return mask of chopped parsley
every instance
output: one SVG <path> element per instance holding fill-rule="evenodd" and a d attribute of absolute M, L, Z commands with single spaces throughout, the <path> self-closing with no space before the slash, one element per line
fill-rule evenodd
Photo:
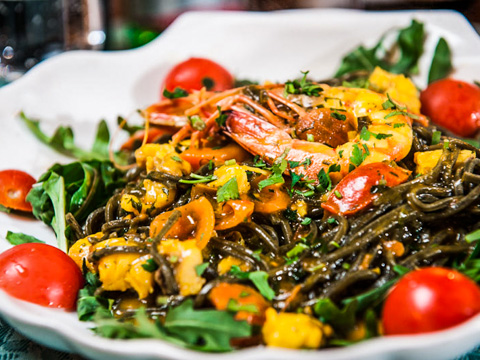
<path fill-rule="evenodd" d="M 336 119 L 338 120 L 345 121 L 346 119 L 346 115 L 338 113 L 339 112 L 335 111 L 331 113 L 331 116 Z"/>
<path fill-rule="evenodd" d="M 217 106 L 217 108 L 219 115 L 215 120 L 219 127 L 220 125 L 220 127 L 224 126 L 228 117 L 228 115 L 222 112 L 221 107 L 219 106 Z"/>
<path fill-rule="evenodd" d="M 259 182 L 258 186 L 260 190 L 268 186 L 275 184 L 281 184 L 285 182 L 283 175 L 287 168 L 288 164 L 287 160 L 284 159 L 290 150 L 288 147 L 284 152 L 275 162 L 272 167 L 272 174 L 266 179 Z"/>
<path fill-rule="evenodd" d="M 440 143 L 441 137 L 441 131 L 434 131 L 432 135 L 432 139 L 431 143 L 432 145 L 436 145 Z"/>
<path fill-rule="evenodd" d="M 354 144 L 352 154 L 350 158 L 350 168 L 349 170 L 351 171 L 356 167 L 360 166 L 367 156 L 368 154 L 361 149 L 358 145 L 359 144 Z M 365 149 L 368 150 L 368 149 L 369 148 Z"/>
<path fill-rule="evenodd" d="M 236 199 L 240 198 L 239 197 L 239 193 L 237 179 L 233 177 L 229 180 L 222 186 L 217 190 L 217 202 L 221 202 Z"/>
<path fill-rule="evenodd" d="M 165 98 L 172 99 L 180 98 L 188 96 L 188 92 L 185 90 L 179 87 L 176 87 L 173 92 L 170 91 L 166 89 L 163 90 L 163 95 Z"/>
<path fill-rule="evenodd" d="M 301 80 L 288 81 L 285 83 L 284 96 L 286 96 L 289 94 L 304 94 L 310 96 L 319 96 L 320 92 L 324 90 L 322 88 L 320 85 L 307 81 L 307 75 L 310 71 L 302 72 L 303 76 Z"/>

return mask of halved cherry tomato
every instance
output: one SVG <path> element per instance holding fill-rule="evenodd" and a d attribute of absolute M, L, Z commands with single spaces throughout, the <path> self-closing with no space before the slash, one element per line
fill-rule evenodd
<path fill-rule="evenodd" d="M 208 59 L 202 58 L 191 58 L 178 64 L 170 70 L 166 77 L 162 86 L 162 95 L 165 88 L 169 91 L 174 91 L 177 86 L 189 92 L 193 90 L 199 90 L 204 87 L 208 90 L 213 91 L 222 91 L 230 89 L 233 87 L 234 79 L 232 75 L 223 67 L 217 63 Z"/>
<path fill-rule="evenodd" d="M 164 237 L 185 240 L 195 238 L 197 245 L 200 249 L 205 248 L 213 234 L 215 222 L 214 210 L 209 200 L 203 196 L 193 201 L 175 209 L 175 211 L 180 211 L 181 215 L 177 221 L 166 234 Z M 157 215 L 150 225 L 150 236 L 155 237 L 161 230 L 173 213 L 173 210 Z"/>
<path fill-rule="evenodd" d="M 0 172 L 0 204 L 11 209 L 32 212 L 32 207 L 30 203 L 26 201 L 26 197 L 29 192 L 36 181 L 33 177 L 25 172 L 18 170 L 4 170 Z"/>
<path fill-rule="evenodd" d="M 471 84 L 466 82 L 447 78 L 431 83 L 420 95 L 422 113 L 430 117 L 433 122 L 459 136 L 466 137 L 473 136 L 480 130 L 480 87 Z"/>
<path fill-rule="evenodd" d="M 249 286 L 240 284 L 220 283 L 211 290 L 209 295 L 209 299 L 217 310 L 230 310 L 228 305 L 234 303 L 234 306 L 238 306 L 239 309 L 234 318 L 239 321 L 244 320 L 250 324 L 261 325 L 265 322 L 265 311 L 270 305 L 261 294 Z"/>
<path fill-rule="evenodd" d="M 414 334 L 440 330 L 460 324 L 480 312 L 480 289 L 474 281 L 455 270 L 437 267 L 430 267 L 413 271 L 405 275 L 394 287 L 387 297 L 383 308 L 382 321 L 385 335 Z"/>
<path fill-rule="evenodd" d="M 82 274 L 75 262 L 69 256 L 59 249 L 49 245 L 40 243 L 28 243 L 15 246 L 0 254 L 0 288 L 16 298 L 48 307 L 61 308 L 67 310 L 74 310 L 76 306 L 77 295 L 84 282 Z"/>
<path fill-rule="evenodd" d="M 335 187 L 325 203 L 321 203 L 323 208 L 335 214 L 350 215 L 355 213 L 369 206 L 377 195 L 374 190 L 374 186 L 384 185 L 390 187 L 398 185 L 407 180 L 410 172 L 399 167 L 394 167 L 385 163 L 373 163 L 371 164 L 363 165 L 357 168 L 345 176 Z"/>
<path fill-rule="evenodd" d="M 223 206 L 221 214 L 217 217 L 216 221 L 215 230 L 224 230 L 232 228 L 238 225 L 243 222 L 248 221 L 254 210 L 254 203 L 249 200 L 228 200 Z"/>

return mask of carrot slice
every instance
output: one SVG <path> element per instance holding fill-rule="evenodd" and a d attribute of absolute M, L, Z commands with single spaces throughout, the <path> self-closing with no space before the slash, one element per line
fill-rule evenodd
<path fill-rule="evenodd" d="M 198 248 L 203 249 L 208 243 L 213 234 L 215 221 L 214 213 L 212 205 L 204 196 L 174 210 L 180 211 L 181 215 L 179 219 L 166 234 L 164 238 L 173 238 L 183 240 L 194 238 Z M 152 222 L 150 228 L 150 237 L 154 237 L 158 234 L 174 211 L 173 210 L 158 215 Z"/>
<path fill-rule="evenodd" d="M 217 310 L 232 310 L 232 306 L 239 309 L 235 316 L 235 320 L 245 320 L 250 324 L 261 325 L 265 322 L 265 311 L 270 306 L 267 300 L 264 299 L 263 296 L 254 289 L 246 285 L 225 283 L 221 283 L 212 289 L 209 295 L 209 299 Z"/>
<path fill-rule="evenodd" d="M 223 205 L 222 212 L 218 218 L 217 216 L 217 222 L 215 226 L 215 230 L 224 230 L 235 227 L 239 224 L 248 220 L 252 214 L 254 209 L 254 203 L 248 200 L 229 200 Z"/>

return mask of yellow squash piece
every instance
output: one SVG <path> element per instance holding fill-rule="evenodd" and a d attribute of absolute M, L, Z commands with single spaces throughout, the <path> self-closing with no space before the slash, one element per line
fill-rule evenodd
<path fill-rule="evenodd" d="M 417 174 L 425 174 L 431 170 L 438 162 L 442 154 L 442 150 L 431 150 L 433 151 L 419 152 L 414 153 L 414 162 L 417 164 L 416 171 Z M 456 167 L 463 166 L 466 161 L 470 158 L 475 156 L 474 152 L 469 150 L 461 150 L 456 163 Z"/>
<path fill-rule="evenodd" d="M 203 263 L 203 259 L 201 251 L 197 246 L 196 240 L 186 240 L 168 239 L 160 242 L 159 247 L 159 252 L 167 258 L 174 266 L 175 278 L 179 286 L 181 296 L 197 295 L 207 280 L 197 275 L 195 267 Z"/>
<path fill-rule="evenodd" d="M 297 349 L 305 348 L 312 349 L 319 348 L 324 342 L 325 337 L 331 336 L 332 330 L 329 325 L 325 325 L 318 320 L 306 314 L 286 313 L 277 313 L 275 309 L 269 308 L 266 312 L 266 321 L 262 329 L 262 335 L 267 346 L 279 347 Z"/>
<path fill-rule="evenodd" d="M 109 291 L 125 291 L 129 289 L 134 289 L 138 294 L 141 300 L 153 292 L 154 274 L 146 270 L 142 266 L 152 257 L 149 255 L 145 255 L 126 253 L 124 254 L 114 254 L 102 257 L 99 261 L 98 266 L 99 277 L 102 284 L 103 289 Z M 93 246 L 92 251 L 113 246 L 136 246 L 136 242 L 129 242 L 122 238 L 113 238 L 101 242 Z"/>
<path fill-rule="evenodd" d="M 369 78 L 369 88 L 380 93 L 388 94 L 395 101 L 406 106 L 410 112 L 416 113 L 420 113 L 420 108 L 419 91 L 410 79 L 405 77 L 403 74 L 392 74 L 378 67 L 376 67 Z"/>
<path fill-rule="evenodd" d="M 212 182 L 208 183 L 208 186 L 212 188 L 217 189 L 226 184 L 231 178 L 236 178 L 238 187 L 239 194 L 246 194 L 250 189 L 250 184 L 247 177 L 247 171 L 268 175 L 269 172 L 257 168 L 244 165 L 235 164 L 229 165 L 224 165 L 215 170 L 214 174 L 218 179 Z"/>

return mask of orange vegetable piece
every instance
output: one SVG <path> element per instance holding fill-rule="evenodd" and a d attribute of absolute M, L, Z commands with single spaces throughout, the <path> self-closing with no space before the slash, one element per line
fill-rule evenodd
<path fill-rule="evenodd" d="M 322 204 L 323 208 L 335 214 L 346 215 L 351 215 L 370 206 L 378 194 L 372 193 L 373 187 L 382 184 L 391 187 L 398 185 L 404 182 L 408 179 L 410 172 L 402 168 L 392 166 L 382 162 L 378 162 L 360 166 L 348 174 L 338 183 L 329 196 L 326 202 Z"/>
<path fill-rule="evenodd" d="M 180 157 L 191 164 L 193 171 L 197 170 L 203 165 L 207 164 L 211 160 L 215 160 L 223 162 L 227 160 L 234 159 L 239 163 L 240 163 L 250 158 L 252 156 L 237 144 L 232 142 L 221 148 L 213 148 L 209 147 L 197 148 L 191 147 L 180 154 Z"/>
<path fill-rule="evenodd" d="M 229 302 L 233 301 L 239 307 L 251 305 L 255 306 L 255 312 L 243 310 L 238 311 L 235 316 L 235 320 L 244 320 L 253 325 L 262 325 L 265 321 L 265 311 L 270 306 L 267 300 L 264 299 L 262 295 L 252 288 L 248 286 L 240 284 L 220 283 L 209 292 L 209 299 L 217 310 L 225 310 L 228 308 Z"/>
<path fill-rule="evenodd" d="M 283 184 L 275 184 L 266 187 L 262 189 L 258 195 L 257 199 L 254 201 L 255 205 L 255 212 L 258 212 L 266 214 L 270 214 L 278 212 L 287 209 L 291 201 L 290 197 L 283 188 Z"/>
<path fill-rule="evenodd" d="M 217 222 L 215 226 L 215 230 L 225 230 L 236 226 L 239 224 L 248 220 L 252 214 L 254 210 L 254 202 L 247 200 L 229 200 L 223 205 L 222 212 L 218 218 L 217 216 Z"/>
<path fill-rule="evenodd" d="M 164 238 L 173 238 L 183 240 L 194 238 L 198 248 L 203 249 L 207 244 L 212 236 L 214 229 L 215 220 L 213 208 L 211 204 L 204 196 L 174 210 L 180 211 L 181 216 L 167 233 Z M 152 222 L 150 228 L 150 237 L 156 236 L 165 224 L 173 212 L 173 210 L 158 215 Z"/>

